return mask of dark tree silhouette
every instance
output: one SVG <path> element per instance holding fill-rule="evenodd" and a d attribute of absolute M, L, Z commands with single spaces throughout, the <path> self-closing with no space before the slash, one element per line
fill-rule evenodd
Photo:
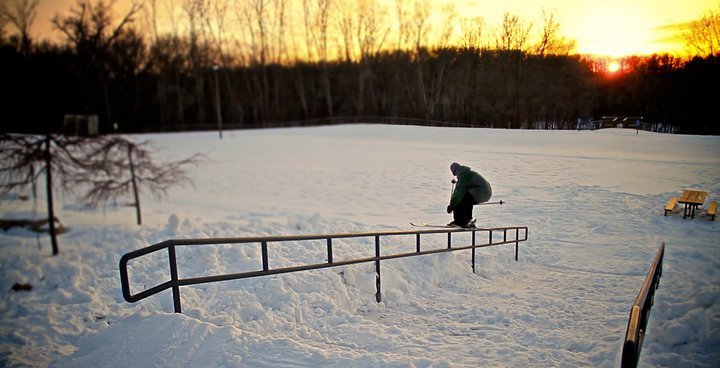
<path fill-rule="evenodd" d="M 14 26 L 20 34 L 21 42 L 21 49 L 24 56 L 26 57 L 30 54 L 32 40 L 29 34 L 30 29 L 37 15 L 36 9 L 39 3 L 39 0 L 12 0 L 4 4 L 0 4 L 0 22 L 4 21 Z"/>

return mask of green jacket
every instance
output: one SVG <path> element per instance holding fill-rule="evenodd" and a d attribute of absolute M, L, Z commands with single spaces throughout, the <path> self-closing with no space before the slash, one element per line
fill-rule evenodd
<path fill-rule="evenodd" d="M 466 193 L 470 193 L 477 203 L 487 202 L 492 197 L 492 189 L 489 183 L 479 174 L 465 166 L 457 165 L 453 173 L 457 178 L 457 182 L 451 198 L 450 204 L 451 208 L 457 206 L 466 194 Z"/>

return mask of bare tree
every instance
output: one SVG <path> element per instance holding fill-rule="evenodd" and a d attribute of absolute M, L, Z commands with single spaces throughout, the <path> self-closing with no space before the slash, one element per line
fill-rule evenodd
<path fill-rule="evenodd" d="M 431 1 L 427 0 L 413 0 L 409 3 L 405 0 L 395 0 L 395 5 L 396 21 L 398 26 L 397 33 L 398 38 L 396 48 L 398 50 L 402 50 L 412 46 L 416 52 L 422 47 L 423 42 L 428 42 L 428 36 L 430 28 L 429 18 L 432 11 Z"/>
<path fill-rule="evenodd" d="M 414 10 L 411 22 L 411 31 L 412 33 L 411 38 L 415 52 L 418 53 L 423 46 L 423 42 L 427 42 L 427 40 L 430 28 L 430 24 L 429 20 L 431 12 L 431 3 L 427 0 L 415 0 L 413 4 L 414 6 Z"/>
<path fill-rule="evenodd" d="M 356 14 L 357 14 L 356 8 L 357 4 L 356 2 L 351 2 L 342 7 L 339 20 L 339 28 L 341 35 L 341 44 L 342 54 L 346 62 L 350 62 L 355 59 L 355 51 L 354 32 L 357 22 Z"/>
<path fill-rule="evenodd" d="M 73 194 L 82 189 L 86 189 L 83 199 L 95 205 L 128 194 L 132 189 L 136 200 L 138 223 L 140 223 L 140 211 L 139 194 L 144 188 L 157 196 L 164 195 L 171 186 L 190 182 L 185 168 L 189 165 L 196 164 L 203 158 L 199 154 L 185 159 L 158 164 L 153 162 L 148 141 L 137 144 L 118 136 L 105 136 L 92 138 L 74 137 L 48 134 L 44 137 L 9 134 L 0 134 L 0 194 L 5 194 L 15 190 L 33 187 L 40 176 L 45 175 L 48 212 L 48 222 L 54 256 L 59 253 L 55 224 L 57 220 L 54 209 L 53 192 L 57 185 L 64 193 Z"/>
<path fill-rule="evenodd" d="M 195 107 L 197 114 L 195 123 L 200 123 L 206 121 L 207 117 L 206 104 L 206 72 L 209 68 L 211 64 L 210 46 L 205 25 L 204 18 L 208 16 L 209 10 L 209 5 L 207 0 L 184 0 L 183 7 L 188 24 L 190 45 L 189 54 L 190 67 L 193 81 L 195 100 Z"/>
<path fill-rule="evenodd" d="M 21 47 L 23 55 L 27 57 L 30 51 L 31 41 L 29 31 L 37 15 L 37 11 L 36 9 L 39 3 L 39 0 L 13 0 L 5 4 L 0 4 L 0 19 L 3 19 L 16 28 L 20 35 L 21 41 Z"/>
<path fill-rule="evenodd" d="M 312 61 L 316 60 L 316 44 L 315 40 L 316 38 L 315 34 L 316 30 L 313 24 L 312 18 L 312 11 L 313 0 L 302 0 L 303 19 L 304 29 L 305 46 L 306 58 L 307 61 Z"/>
<path fill-rule="evenodd" d="M 229 0 L 206 0 L 208 1 L 204 7 L 205 13 L 200 15 L 203 25 L 208 37 L 212 43 L 216 53 L 220 60 L 217 61 L 224 66 L 227 66 L 222 56 L 224 54 L 225 44 L 224 40 L 226 28 L 226 21 L 230 3 Z"/>
<path fill-rule="evenodd" d="M 543 27 L 538 44 L 535 47 L 535 53 L 540 56 L 551 55 L 568 55 L 575 46 L 575 42 L 560 35 L 560 24 L 556 21 L 554 13 L 549 13 L 543 10 Z"/>
<path fill-rule="evenodd" d="M 460 45 L 464 48 L 476 48 L 478 49 L 483 48 L 484 26 L 484 19 L 481 17 L 474 17 L 476 18 L 463 19 L 461 26 L 461 35 Z"/>
<path fill-rule="evenodd" d="M 306 39 L 309 41 L 307 45 L 308 49 L 308 55 L 318 56 L 321 69 L 321 80 L 327 114 L 329 116 L 333 116 L 333 95 L 331 87 L 328 67 L 329 57 L 329 39 L 331 32 L 330 28 L 332 24 L 331 19 L 333 4 L 333 0 L 303 0 L 303 12 L 305 19 L 305 25 Z"/>
<path fill-rule="evenodd" d="M 67 17 L 55 16 L 52 21 L 54 26 L 65 35 L 67 39 L 72 45 L 77 47 L 84 42 L 91 42 L 96 48 L 104 49 L 110 46 L 121 34 L 127 25 L 133 22 L 135 18 L 142 8 L 141 4 L 133 1 L 130 8 L 125 15 L 121 17 L 120 21 L 113 25 L 114 22 L 112 12 L 116 0 L 112 0 L 106 5 L 104 1 L 100 0 L 95 4 L 90 0 L 78 0 L 77 8 L 72 7 L 70 11 L 71 15 Z"/>
<path fill-rule="evenodd" d="M 144 189 L 157 198 L 161 198 L 167 195 L 168 189 L 174 186 L 192 183 L 187 173 L 187 166 L 197 164 L 203 159 L 202 155 L 196 154 L 188 158 L 158 164 L 153 161 L 150 142 L 135 143 L 123 137 L 117 136 L 108 136 L 98 140 L 94 140 L 85 155 L 86 160 L 81 171 L 67 180 L 67 184 L 76 187 L 87 187 L 88 189 L 81 198 L 84 202 L 94 206 L 106 203 L 119 197 L 132 193 L 135 201 L 137 224 L 141 225 L 141 216 L 140 195 Z"/>
<path fill-rule="evenodd" d="M 248 42 L 248 46 L 251 52 L 251 63 L 255 65 L 266 65 L 268 58 L 268 20 L 270 19 L 269 6 L 269 0 L 246 0 L 242 4 L 238 17 L 241 21 L 249 38 Z"/>
<path fill-rule="evenodd" d="M 523 64 L 525 60 L 532 24 L 524 22 L 520 17 L 506 12 L 503 17 L 502 24 L 495 30 L 495 37 L 496 47 L 504 56 L 509 58 L 506 64 L 508 67 L 505 71 L 505 76 L 509 83 L 513 111 L 512 121 L 508 121 L 508 128 L 518 128 L 520 125 L 520 107 L 522 91 L 523 69 Z"/>
<path fill-rule="evenodd" d="M 90 74 L 89 80 L 99 80 L 108 122 L 112 121 L 111 100 L 109 84 L 113 76 L 109 59 L 112 47 L 121 39 L 126 36 L 127 30 L 142 8 L 141 4 L 132 1 L 130 8 L 118 22 L 114 21 L 112 11 L 115 1 L 105 2 L 100 0 L 95 4 L 90 0 L 78 0 L 77 7 L 70 8 L 70 15 L 63 17 L 57 15 L 53 18 L 52 22 L 56 29 L 63 33 L 74 50 L 82 63 L 86 65 L 86 73 Z"/>
<path fill-rule="evenodd" d="M 238 22 L 245 31 L 243 35 L 249 57 L 248 64 L 259 72 L 250 74 L 246 81 L 247 93 L 251 96 L 253 117 L 256 122 L 265 124 L 267 112 L 271 110 L 271 104 L 274 104 L 275 110 L 280 110 L 279 93 L 271 93 L 279 90 L 279 78 L 271 78 L 271 74 L 277 71 L 270 69 L 271 64 L 278 64 L 286 59 L 285 37 L 287 24 L 287 0 L 246 0 L 237 8 L 236 17 Z"/>
<path fill-rule="evenodd" d="M 37 178 L 45 173 L 49 231 L 51 239 L 53 256 L 59 254 L 59 249 L 55 224 L 57 220 L 55 215 L 53 198 L 54 178 L 58 177 L 62 179 L 73 176 L 82 162 L 80 158 L 75 155 L 74 147 L 82 142 L 82 139 L 59 139 L 48 134 L 44 137 L 7 134 L 1 134 L 0 139 L 0 179 L 0 193 L 5 194 L 17 189 L 32 187 L 34 195 Z M 70 186 L 62 186 L 63 190 L 67 192 L 73 188 Z"/>
<path fill-rule="evenodd" d="M 391 26 L 387 16 L 387 9 L 377 0 L 356 0 L 352 13 L 347 7 L 341 17 L 341 22 L 340 26 L 346 53 L 346 59 L 350 58 L 350 52 L 358 51 L 359 71 L 353 75 L 355 81 L 347 84 L 353 108 L 355 114 L 364 114 L 366 107 L 366 96 L 374 92 L 372 87 L 373 71 L 370 65 L 370 60 L 376 57 L 382 48 L 388 36 Z M 353 40 L 354 44 L 351 48 L 349 40 Z"/>
<path fill-rule="evenodd" d="M 524 22 L 520 17 L 506 12 L 504 13 L 502 22 L 495 32 L 495 37 L 496 49 L 504 51 L 525 51 L 529 40 L 529 36 L 532 28 L 532 24 Z"/>
<path fill-rule="evenodd" d="M 286 43 L 286 33 L 288 26 L 288 16 L 287 12 L 288 8 L 288 0 L 273 0 L 272 5 L 273 17 L 272 15 L 273 24 L 272 22 L 273 55 L 272 59 L 273 63 L 280 64 L 284 63 L 288 58 Z M 329 4 L 331 0 L 318 0 L 327 2 Z"/>
<path fill-rule="evenodd" d="M 427 54 L 426 50 L 422 49 L 422 42 L 428 35 L 428 31 L 430 11 L 430 7 L 429 3 L 415 0 L 414 5 L 414 15 L 409 22 L 409 36 L 414 48 L 415 57 L 417 61 L 416 66 L 418 93 L 426 119 L 432 119 L 433 107 L 432 100 L 428 95 L 428 87 L 426 84 L 426 74 L 424 70 L 426 66 Z M 443 78 L 440 76 L 435 74 L 435 77 Z"/>
<path fill-rule="evenodd" d="M 689 23 L 687 30 L 683 34 L 687 47 L 691 53 L 702 56 L 711 56 L 720 53 L 720 7 L 716 10 L 711 9 L 705 12 L 702 17 Z"/>
<path fill-rule="evenodd" d="M 441 15 L 443 22 L 441 26 L 437 30 L 437 45 L 441 47 L 445 47 L 449 46 L 454 33 L 455 33 L 455 28 L 456 20 L 458 16 L 457 10 L 455 6 L 452 2 L 450 2 L 442 6 L 441 11 Z"/>
<path fill-rule="evenodd" d="M 248 50 L 249 63 L 253 65 L 265 65 L 282 63 L 287 59 L 286 42 L 288 19 L 288 0 L 242 0 L 236 8 L 236 17 L 237 23 L 244 31 L 242 35 L 245 46 Z"/>
<path fill-rule="evenodd" d="M 402 50 L 406 49 L 408 43 L 410 38 L 410 28 L 411 18 L 410 14 L 406 8 L 406 0 L 395 0 L 395 11 L 397 26 L 397 37 L 396 50 Z"/>
<path fill-rule="evenodd" d="M 330 19 L 333 1 L 331 0 L 315 0 L 316 8 L 314 17 L 313 27 L 316 31 L 314 33 L 315 47 L 321 63 L 327 63 L 328 60 L 330 25 Z"/>
<path fill-rule="evenodd" d="M 378 0 L 358 0 L 359 9 L 358 10 L 358 21 L 356 31 L 356 35 L 360 52 L 360 58 L 363 60 L 376 55 L 382 48 L 390 31 L 390 27 L 387 20 L 387 11 Z"/>

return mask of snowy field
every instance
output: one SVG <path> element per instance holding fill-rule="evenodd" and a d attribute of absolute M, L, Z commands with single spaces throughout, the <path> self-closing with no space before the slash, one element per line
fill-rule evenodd
<path fill-rule="evenodd" d="M 143 226 L 135 225 L 134 209 L 120 205 L 85 211 L 75 199 L 58 195 L 59 218 L 71 231 L 59 237 L 61 255 L 52 258 L 49 239 L 19 228 L 0 233 L 0 366 L 7 367 L 571 367 L 617 367 L 630 309 L 661 242 L 667 242 L 664 266 L 640 360 L 641 367 L 719 367 L 720 358 L 720 220 L 708 221 L 703 207 L 695 219 L 683 219 L 681 211 L 664 218 L 662 209 L 669 198 L 688 188 L 707 190 L 711 201 L 720 195 L 720 137 L 667 135 L 629 130 L 573 131 L 533 131 L 352 125 L 346 126 L 225 132 L 221 141 L 216 132 L 138 136 L 155 141 L 160 159 L 185 157 L 200 151 L 209 158 L 202 166 L 191 170 L 195 186 L 174 188 L 163 201 L 143 196 Z M 449 165 L 455 160 L 482 173 L 493 184 L 494 199 L 508 202 L 502 206 L 477 206 L 478 227 L 529 226 L 529 241 L 521 243 L 519 262 L 513 260 L 514 246 L 498 246 L 478 250 L 477 273 L 471 273 L 469 250 L 382 262 L 382 303 L 375 303 L 374 265 L 366 264 L 180 288 L 184 314 L 174 314 L 170 290 L 134 304 L 122 300 L 117 262 L 124 253 L 169 239 L 410 230 L 409 221 L 447 223 L 452 219 L 445 211 L 451 189 Z M 179 276 L 188 277 L 259 269 L 260 247 L 220 245 L 179 249 Z M 298 242 L 270 247 L 270 261 L 275 266 L 324 261 L 324 242 Z M 130 262 L 134 293 L 168 279 L 167 260 L 159 255 Z M 45 203 L 20 202 L 7 197 L 0 203 L 1 218 L 45 218 Z M 336 241 L 335 259 L 374 256 L 373 242 Z M 414 250 L 414 240 L 400 238 L 382 251 Z M 15 282 L 33 284 L 31 292 L 9 292 Z M 425 247 L 445 247 L 446 237 L 425 241 Z"/>

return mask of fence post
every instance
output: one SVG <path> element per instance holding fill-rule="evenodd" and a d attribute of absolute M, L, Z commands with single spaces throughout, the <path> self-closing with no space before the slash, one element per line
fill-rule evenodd
<path fill-rule="evenodd" d="M 448 243 L 447 248 L 450 249 L 451 249 L 451 237 L 452 233 L 450 232 L 448 232 Z"/>
<path fill-rule="evenodd" d="M 375 235 L 375 254 L 376 258 L 375 262 L 376 272 L 376 299 L 377 303 L 380 303 L 382 299 L 381 296 L 381 283 L 380 258 L 379 260 L 380 254 L 380 240 L 379 235 Z"/>
<path fill-rule="evenodd" d="M 182 313 L 181 307 L 180 296 L 178 271 L 177 267 L 175 247 L 173 244 L 167 247 L 169 259 L 172 288 L 174 308 L 174 313 Z"/>
<path fill-rule="evenodd" d="M 420 233 L 417 233 L 416 236 L 416 251 L 419 253 L 421 251 L 420 242 Z"/>

